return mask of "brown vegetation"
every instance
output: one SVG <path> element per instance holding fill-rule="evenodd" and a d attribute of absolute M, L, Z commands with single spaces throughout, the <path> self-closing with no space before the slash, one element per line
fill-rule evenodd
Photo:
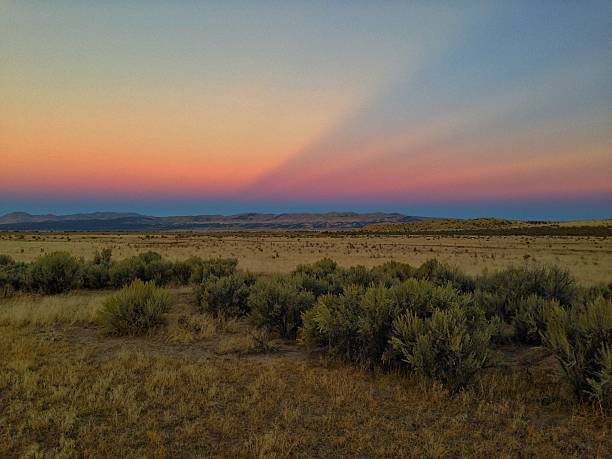
<path fill-rule="evenodd" d="M 400 456 L 414 457 L 471 456 L 605 457 L 611 449 L 610 419 L 589 406 L 573 404 L 571 388 L 560 379 L 559 367 L 539 348 L 500 347 L 496 352 L 499 364 L 479 375 L 474 383 L 458 395 L 410 376 L 357 369 L 276 339 L 264 349 L 248 325 L 240 320 L 216 319 L 198 312 L 187 289 L 172 291 L 177 300 L 164 327 L 145 337 L 106 337 L 89 315 L 73 321 L 72 308 L 77 302 L 87 302 L 88 294 L 60 296 L 69 311 L 56 306 L 54 314 L 43 310 L 48 297 L 21 297 L 0 320 L 0 453 L 4 457 L 29 456 L 186 457 L 209 456 L 279 457 Z M 19 308 L 28 309 L 31 320 L 25 322 Z M 102 296 L 93 292 L 94 302 L 102 307 Z"/>
<path fill-rule="evenodd" d="M 344 266 L 366 265 L 373 266 L 392 260 L 418 265 L 433 257 L 458 266 L 470 275 L 480 274 L 484 269 L 495 270 L 525 263 L 546 263 L 569 267 L 580 283 L 589 284 L 609 282 L 612 277 L 612 237 L 488 236 L 463 236 L 431 235 L 425 236 L 369 234 L 270 233 L 266 234 L 246 233 L 205 233 L 185 232 L 176 233 L 0 233 L 0 254 L 7 254 L 20 261 L 31 261 L 45 253 L 68 250 L 73 256 L 91 258 L 95 253 L 109 247 L 113 249 L 113 259 L 121 259 L 153 250 L 171 259 L 184 260 L 195 255 L 203 258 L 230 257 L 238 259 L 240 268 L 254 272 L 289 272 L 301 263 L 310 263 L 327 256 Z"/>

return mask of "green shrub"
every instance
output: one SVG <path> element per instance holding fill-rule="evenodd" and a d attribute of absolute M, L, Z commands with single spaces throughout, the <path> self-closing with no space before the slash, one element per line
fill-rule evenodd
<path fill-rule="evenodd" d="M 312 264 L 303 264 L 298 266 L 292 274 L 298 284 L 305 290 L 312 293 L 316 297 L 325 294 L 337 294 L 341 293 L 343 286 L 343 281 L 341 271 L 336 262 L 328 258 L 324 258 Z"/>
<path fill-rule="evenodd" d="M 4 254 L 0 254 L 0 267 L 12 265 L 16 264 L 15 263 L 15 262 L 11 256 Z"/>
<path fill-rule="evenodd" d="M 610 382 L 612 378 L 610 360 L 610 343 L 612 343 L 612 302 L 601 297 L 591 302 L 583 305 L 577 305 L 567 310 L 557 306 L 552 313 L 544 337 L 544 341 L 554 354 L 561 365 L 568 380 L 573 387 L 577 398 L 582 401 L 593 400 L 609 410 L 612 406 Z"/>
<path fill-rule="evenodd" d="M 490 339 L 493 332 L 493 326 L 485 321 L 472 322 L 462 307 L 455 306 L 444 309 L 436 309 L 429 318 L 423 318 L 410 311 L 396 319 L 393 324 L 392 346 L 411 370 L 429 379 L 440 381 L 454 392 L 468 384 L 476 372 L 485 365 L 489 350 Z"/>
<path fill-rule="evenodd" d="M 6 263 L 0 266 L 0 297 L 7 297 L 12 296 L 15 291 L 24 290 L 28 288 L 28 276 L 29 266 L 22 262 L 15 262 L 11 263 Z"/>
<path fill-rule="evenodd" d="M 214 315 L 241 316 L 246 315 L 249 311 L 248 302 L 248 298 L 250 291 L 250 287 L 256 280 L 255 276 L 249 273 L 235 273 L 219 278 L 213 276 L 195 289 L 196 296 L 196 300 L 201 310 L 208 312 Z"/>
<path fill-rule="evenodd" d="M 529 297 L 519 302 L 513 322 L 514 338 L 519 342 L 526 344 L 542 344 L 542 334 L 546 331 L 548 321 L 549 321 L 555 309 L 560 307 L 558 300 L 547 300 L 535 295 L 530 295 Z"/>
<path fill-rule="evenodd" d="M 362 265 L 357 265 L 344 269 L 340 268 L 336 271 L 334 283 L 338 285 L 343 289 L 352 286 L 367 287 L 374 284 L 374 278 L 370 270 L 366 267 Z"/>
<path fill-rule="evenodd" d="M 96 264 L 94 261 L 89 263 L 84 263 L 81 267 L 80 275 L 81 277 L 81 285 L 83 288 L 94 289 L 102 289 L 108 287 L 110 283 L 110 274 L 109 270 L 110 268 L 108 264 Z"/>
<path fill-rule="evenodd" d="M 388 349 L 391 335 L 393 321 L 400 313 L 402 307 L 401 303 L 395 302 L 390 293 L 390 289 L 381 286 L 367 288 L 359 305 L 359 314 L 357 322 L 358 327 L 359 357 L 359 361 L 370 366 L 380 365 L 383 357 Z"/>
<path fill-rule="evenodd" d="M 160 261 L 163 259 L 162 255 L 156 252 L 152 251 L 148 251 L 138 254 L 136 257 L 142 260 L 145 264 L 149 264 L 155 262 Z"/>
<path fill-rule="evenodd" d="M 303 315 L 303 325 L 300 337 L 304 343 L 316 346 L 327 346 L 329 353 L 350 361 L 370 366 L 397 362 L 397 355 L 389 345 L 392 333 L 393 323 L 396 318 L 409 311 L 420 317 L 429 317 L 435 310 L 453 307 L 460 307 L 470 311 L 470 319 L 475 316 L 470 298 L 461 294 L 451 286 L 438 287 L 425 280 L 409 279 L 390 288 L 380 285 L 365 289 L 355 286 L 347 287 L 340 296 L 328 295 L 321 296 L 313 308 Z"/>
<path fill-rule="evenodd" d="M 172 267 L 172 277 L 173 281 L 180 285 L 187 285 L 190 280 L 192 272 L 192 266 L 189 261 L 176 261 Z"/>
<path fill-rule="evenodd" d="M 304 290 L 293 278 L 285 276 L 275 276 L 268 278 L 262 278 L 255 282 L 248 297 L 248 306 L 250 310 L 250 318 L 255 325 L 274 331 L 284 338 L 294 338 L 301 323 L 302 313 L 311 307 L 314 302 L 314 297 L 311 293 Z"/>
<path fill-rule="evenodd" d="M 443 286 L 450 283 L 453 287 L 462 292 L 473 292 L 477 284 L 474 279 L 461 271 L 458 267 L 439 262 L 437 259 L 430 259 L 421 265 L 414 273 L 414 277 L 421 279 L 426 279 L 439 286 Z"/>
<path fill-rule="evenodd" d="M 48 294 L 53 294 L 65 292 L 78 285 L 80 265 L 76 259 L 65 252 L 54 252 L 40 257 L 30 266 L 29 275 L 29 284 L 32 291 Z"/>
<path fill-rule="evenodd" d="M 168 311 L 172 303 L 172 298 L 168 292 L 158 287 L 152 282 L 145 283 L 140 280 L 136 280 L 125 286 L 117 293 L 106 300 L 100 313 L 100 320 L 107 333 L 111 335 L 142 335 L 152 328 L 165 323 L 165 315 Z"/>
<path fill-rule="evenodd" d="M 152 281 L 159 286 L 167 285 L 176 279 L 175 274 L 175 265 L 170 261 L 166 260 L 159 254 L 153 251 L 149 251 L 138 255 L 124 259 L 116 263 L 112 263 L 109 268 L 109 272 L 110 284 L 115 287 L 121 287 L 137 279 L 147 282 Z"/>
<path fill-rule="evenodd" d="M 238 260 L 229 258 L 228 259 L 217 258 L 217 259 L 204 260 L 192 259 L 192 267 L 191 282 L 194 283 L 199 284 L 205 281 L 211 277 L 215 277 L 219 278 L 231 275 L 237 270 Z"/>
<path fill-rule="evenodd" d="M 168 260 L 164 260 L 160 258 L 145 262 L 143 275 L 141 279 L 146 282 L 152 281 L 159 286 L 167 285 L 173 281 L 174 277 L 174 264 Z"/>
<path fill-rule="evenodd" d="M 302 314 L 303 323 L 300 333 L 300 341 L 310 346 L 326 346 L 329 354 L 337 356 L 347 361 L 359 361 L 363 359 L 359 336 L 359 320 L 361 312 L 361 302 L 364 290 L 356 286 L 348 286 L 341 295 L 323 295 L 319 297 L 315 305 Z"/>
<path fill-rule="evenodd" d="M 529 268 L 525 266 L 520 268 L 510 268 L 480 278 L 477 282 L 479 289 L 497 297 L 496 303 L 499 309 L 496 314 L 503 318 L 511 324 L 521 301 L 533 294 L 548 300 L 558 300 L 562 306 L 567 306 L 575 301 L 577 293 L 575 280 L 568 271 L 554 266 L 549 266 Z"/>
<path fill-rule="evenodd" d="M 387 287 L 390 287 L 406 280 L 414 276 L 416 270 L 408 264 L 395 261 L 389 261 L 374 267 L 370 270 L 371 282 L 378 284 L 382 284 Z"/>
<path fill-rule="evenodd" d="M 328 353 L 339 357 L 345 360 L 371 367 L 381 364 L 382 357 L 387 349 L 393 319 L 397 312 L 389 294 L 389 290 L 382 286 L 371 287 L 366 289 L 353 285 L 347 287 L 341 295 L 322 295 L 314 306 L 303 314 L 303 325 L 300 334 L 301 341 L 312 346 L 327 346 Z"/>
<path fill-rule="evenodd" d="M 96 251 L 91 262 L 85 262 L 81 260 L 80 279 L 80 283 L 83 288 L 98 289 L 109 287 L 111 283 L 110 268 L 112 264 L 112 249 L 107 248 L 100 251 Z"/>
<path fill-rule="evenodd" d="M 589 394 L 590 398 L 594 401 L 604 410 L 608 411 L 612 410 L 612 346 L 609 342 L 608 344 L 603 344 L 595 359 L 596 368 L 591 377 L 587 378 L 587 382 L 590 387 Z"/>
<path fill-rule="evenodd" d="M 412 278 L 394 286 L 389 289 L 389 294 L 399 314 L 408 311 L 412 311 L 420 317 L 429 317 L 435 309 L 443 309 L 457 304 L 466 305 L 467 297 L 463 296 L 453 287 L 449 284 L 442 286 L 437 286 L 430 281 Z"/>
<path fill-rule="evenodd" d="M 612 300 L 612 283 L 608 284 L 603 284 L 585 287 L 586 286 L 577 286 L 576 291 L 576 295 L 574 299 L 573 304 L 585 304 L 593 301 L 600 297 L 604 297 L 605 299 Z"/>
<path fill-rule="evenodd" d="M 146 264 L 142 258 L 138 257 L 130 257 L 113 264 L 110 266 L 109 271 L 110 282 L 113 287 L 121 287 L 137 279 L 144 279 L 145 268 Z"/>

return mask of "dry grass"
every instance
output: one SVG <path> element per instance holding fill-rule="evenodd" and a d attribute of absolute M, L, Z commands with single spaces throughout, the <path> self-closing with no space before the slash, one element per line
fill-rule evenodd
<path fill-rule="evenodd" d="M 67 295 L 41 296 L 24 294 L 0 301 L 0 324 L 21 327 L 27 325 L 41 326 L 50 325 L 87 325 L 95 323 L 97 314 L 109 293 L 72 293 Z"/>
<path fill-rule="evenodd" d="M 366 231 L 436 231 L 443 230 L 447 231 L 462 230 L 487 229 L 514 228 L 535 228 L 553 225 L 560 228 L 591 227 L 602 227 L 607 228 L 612 227 L 612 219 L 600 220 L 579 220 L 562 222 L 546 221 L 535 222 L 519 220 L 511 220 L 492 218 L 476 218 L 474 219 L 443 219 L 421 220 L 406 222 L 401 222 L 379 223 L 368 225 L 363 229 Z"/>
<path fill-rule="evenodd" d="M 395 260 L 418 265 L 430 258 L 434 258 L 457 265 L 470 274 L 479 274 L 485 269 L 494 270 L 524 263 L 550 263 L 569 268 L 581 284 L 608 283 L 612 280 L 612 238 L 600 237 L 478 236 L 423 236 L 347 235 L 333 237 L 328 235 L 291 235 L 282 233 L 265 235 L 245 233 L 236 234 L 184 233 L 75 234 L 49 233 L 0 233 L 0 253 L 6 253 L 19 260 L 32 260 L 44 253 L 64 249 L 77 256 L 92 257 L 96 250 L 111 246 L 115 258 L 119 259 L 152 249 L 172 259 L 184 259 L 196 255 L 206 258 L 217 257 L 234 257 L 239 260 L 241 268 L 257 272 L 287 272 L 301 263 L 309 263 L 328 256 L 345 266 L 360 264 L 374 266 L 388 260 Z"/>
<path fill-rule="evenodd" d="M 102 295 L 92 294 L 92 303 L 86 303 L 82 294 L 36 299 L 37 306 L 22 300 L 10 300 L 12 314 L 0 324 L 0 457 L 282 457 L 435 457 L 458 456 L 495 457 L 607 457 L 612 449 L 611 419 L 588 407 L 575 405 L 550 358 L 527 371 L 522 362 L 533 357 L 519 349 L 504 349 L 502 366 L 487 371 L 467 391 L 451 397 L 443 388 L 401 375 L 362 371 L 305 351 L 292 344 L 277 342 L 275 353 L 252 353 L 255 340 L 248 326 L 237 320 L 224 321 L 198 314 L 189 300 L 189 293 L 186 289 L 173 291 L 178 300 L 165 327 L 144 338 L 106 338 L 88 321 L 64 321 L 76 304 L 97 304 Z M 22 321 L 19 317 L 36 317 L 40 314 L 18 313 L 19 309 L 40 311 L 44 304 L 53 305 L 55 319 Z"/>

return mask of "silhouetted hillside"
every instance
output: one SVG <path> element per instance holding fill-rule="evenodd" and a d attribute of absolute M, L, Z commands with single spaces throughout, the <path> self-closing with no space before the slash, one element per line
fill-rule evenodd
<path fill-rule="evenodd" d="M 378 223 L 407 222 L 423 218 L 394 213 L 368 213 L 362 214 L 350 212 L 312 213 L 285 213 L 281 214 L 247 213 L 229 216 L 211 215 L 155 217 L 131 213 L 106 213 L 100 212 L 84 214 L 62 215 L 33 215 L 22 212 L 14 212 L 0 217 L 0 230 L 78 231 L 152 231 L 175 230 L 336 230 L 359 229 L 367 225 Z"/>

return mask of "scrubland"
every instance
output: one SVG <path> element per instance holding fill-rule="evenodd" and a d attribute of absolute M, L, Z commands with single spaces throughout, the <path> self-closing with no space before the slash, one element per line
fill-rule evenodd
<path fill-rule="evenodd" d="M 431 384 L 404 374 L 357 368 L 281 340 L 273 340 L 271 350 L 262 353 L 247 324 L 198 313 L 187 290 L 173 290 L 177 300 L 165 326 L 144 337 L 106 337 L 90 315 L 74 316 L 73 304 L 97 305 L 99 297 L 110 294 L 71 294 L 54 297 L 54 313 L 46 312 L 47 298 L 29 297 L 11 300 L 11 310 L 0 318 L 0 346 L 3 358 L 0 364 L 0 455 L 34 457 L 195 457 L 208 456 L 281 457 L 396 456 L 419 457 L 471 456 L 606 457 L 610 450 L 610 419 L 588 406 L 574 404 L 570 389 L 560 382 L 559 370 L 542 349 L 521 350 L 508 346 L 499 348 L 500 366 L 486 370 L 466 391 L 454 396 L 439 384 Z"/>
<path fill-rule="evenodd" d="M 400 248 L 380 258 L 366 256 L 385 240 L 415 242 L 408 238 L 347 239 L 326 236 L 180 236 L 207 241 L 184 255 L 175 235 L 124 235 L 120 246 L 108 235 L 44 235 L 25 235 L 21 248 L 42 247 L 38 257 L 13 249 L 16 260 L 36 260 L 31 265 L 0 256 L 0 350 L 0 457 L 437 457 L 460 456 L 491 457 L 608 457 L 612 448 L 610 405 L 612 370 L 612 275 L 598 263 L 599 277 L 583 283 L 573 267 L 545 265 L 544 250 L 524 258 L 521 246 L 500 272 L 494 264 L 478 275 L 437 260 L 422 246 L 417 253 L 423 263 L 409 249 L 403 252 L 411 264 L 398 263 Z M 337 253 L 348 257 L 337 264 L 329 258 L 306 266 L 285 252 L 275 253 L 281 242 L 309 259 Z M 607 239 L 585 241 L 601 264 L 609 259 Z M 205 245 L 212 260 L 193 258 Z M 4 235 L 3 249 L 19 242 Z M 53 249 L 69 249 L 73 241 L 77 250 L 57 254 Z M 147 251 L 154 248 L 169 258 Z M 530 243 L 544 249 L 544 242 Z"/>
<path fill-rule="evenodd" d="M 391 260 L 419 265 L 431 257 L 456 265 L 469 274 L 479 274 L 485 269 L 494 270 L 524 263 L 555 264 L 570 268 L 580 283 L 589 284 L 609 281 L 612 277 L 612 238 L 591 236 L 463 236 L 433 235 L 427 236 L 363 234 L 283 233 L 186 233 L 0 233 L 0 254 L 7 254 L 20 261 L 32 261 L 42 254 L 57 251 L 67 251 L 78 257 L 91 258 L 97 250 L 112 247 L 114 258 L 119 259 L 153 250 L 171 259 L 180 260 L 195 256 L 204 258 L 229 257 L 238 259 L 241 268 L 256 272 L 288 272 L 303 263 L 311 263 L 324 257 L 330 257 L 343 266 L 365 265 L 369 267 Z"/>

